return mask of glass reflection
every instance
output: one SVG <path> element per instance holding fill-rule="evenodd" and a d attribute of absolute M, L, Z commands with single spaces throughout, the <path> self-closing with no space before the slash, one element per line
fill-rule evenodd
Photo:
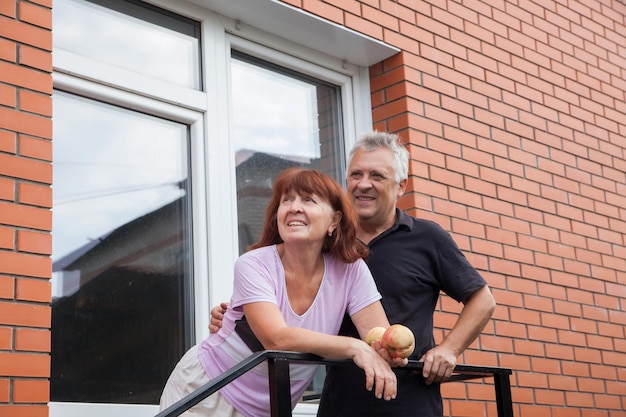
<path fill-rule="evenodd" d="M 122 0 L 54 0 L 54 49 L 60 49 L 179 85 L 200 90 L 199 23 L 166 12 L 149 5 L 143 6 Z"/>
<path fill-rule="evenodd" d="M 187 314 L 191 291 L 190 226 L 188 180 L 188 126 L 55 91 L 53 178 L 53 280 L 51 400 L 59 401 L 134 403 L 158 403 L 160 392 L 170 371 L 188 346 L 191 317 Z"/>
<path fill-rule="evenodd" d="M 234 51 L 231 67 L 233 114 L 233 144 L 235 152 L 239 232 L 239 246 L 241 254 L 260 237 L 265 207 L 271 193 L 272 179 L 281 171 L 290 166 L 304 166 L 323 171 L 341 182 L 343 177 L 343 164 L 340 95 L 339 87 L 294 72 L 267 62 Z"/>

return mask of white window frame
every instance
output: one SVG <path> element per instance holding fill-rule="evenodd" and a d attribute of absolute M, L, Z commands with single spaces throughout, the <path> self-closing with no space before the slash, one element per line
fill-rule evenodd
<path fill-rule="evenodd" d="M 198 342 L 208 335 L 209 312 L 211 307 L 231 297 L 234 262 L 238 255 L 235 168 L 230 138 L 230 50 L 235 49 L 337 85 L 341 88 L 344 137 L 346 154 L 358 135 L 372 128 L 368 66 L 396 53 L 396 49 L 276 1 L 256 0 L 192 0 L 196 4 L 174 0 L 152 0 L 153 4 L 201 22 L 203 80 L 204 92 L 151 79 L 114 66 L 92 61 L 72 53 L 54 49 L 54 88 L 144 112 L 189 125 L 191 134 L 192 219 L 193 225 L 195 336 Z M 158 413 L 159 406 L 50 402 L 50 417 L 77 417 L 87 415 L 94 417 L 148 417 Z M 320 52 L 328 47 L 325 38 L 305 37 L 301 44 L 288 41 L 302 36 L 302 25 L 312 25 L 311 30 L 322 26 L 345 43 L 334 42 L 333 56 Z M 295 416 L 316 415 L 316 404 L 299 404 L 294 411 Z M 256 28 L 255 24 L 266 29 L 281 28 L 280 36 Z M 297 24 L 286 27 L 280 26 L 286 15 Z M 238 19 L 242 9 L 247 12 L 245 22 Z M 285 30 L 294 32 L 292 38 Z"/>

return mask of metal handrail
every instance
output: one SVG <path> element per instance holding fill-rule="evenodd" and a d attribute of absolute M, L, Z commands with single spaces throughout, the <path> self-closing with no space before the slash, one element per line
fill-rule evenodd
<path fill-rule="evenodd" d="M 353 365 L 352 360 L 336 360 L 323 358 L 313 354 L 294 352 L 268 350 L 255 353 L 238 364 L 164 410 L 158 413 L 155 417 L 174 417 L 179 415 L 266 360 L 268 361 L 271 417 L 283 417 L 292 416 L 290 388 L 289 363 L 301 363 L 335 365 Z M 513 413 L 510 382 L 509 376 L 513 373 L 510 368 L 491 367 L 471 365 L 456 365 L 452 376 L 444 382 L 462 381 L 488 377 L 493 377 L 498 417 L 513 417 Z M 408 365 L 400 369 L 413 370 L 422 370 L 423 362 L 409 360 Z"/>

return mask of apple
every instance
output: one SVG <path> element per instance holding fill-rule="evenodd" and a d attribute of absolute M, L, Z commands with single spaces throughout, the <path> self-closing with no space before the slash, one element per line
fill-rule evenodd
<path fill-rule="evenodd" d="M 370 346 L 373 342 L 381 340 L 383 335 L 386 330 L 384 327 L 377 326 L 370 329 L 367 334 L 365 340 Z"/>
<path fill-rule="evenodd" d="M 415 346 L 415 338 L 413 332 L 406 326 L 399 324 L 394 324 L 385 330 L 381 340 L 381 346 L 388 351 L 390 356 L 394 358 L 407 358 L 413 353 Z"/>

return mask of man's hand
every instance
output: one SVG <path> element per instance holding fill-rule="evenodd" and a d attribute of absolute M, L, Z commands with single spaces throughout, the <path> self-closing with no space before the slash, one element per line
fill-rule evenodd
<path fill-rule="evenodd" d="M 210 320 L 209 329 L 210 333 L 217 333 L 221 329 L 222 325 L 222 321 L 225 313 L 228 308 L 228 302 L 223 302 L 218 306 L 216 306 L 209 311 L 211 316 Z"/>
<path fill-rule="evenodd" d="M 442 345 L 438 345 L 427 352 L 419 359 L 424 362 L 422 373 L 423 376 L 427 385 L 434 383 L 438 383 L 442 382 L 451 376 L 454 369 L 457 363 L 457 357 L 452 350 L 448 349 Z"/>
<path fill-rule="evenodd" d="M 494 312 L 496 304 L 488 286 L 486 284 L 469 296 L 464 302 L 464 306 L 454 326 L 441 343 L 424 354 L 420 360 L 424 362 L 422 374 L 426 380 L 426 384 L 438 383 L 450 377 L 457 363 L 457 359 L 464 351 L 480 334 Z"/>
<path fill-rule="evenodd" d="M 408 359 L 399 357 L 395 358 L 391 357 L 388 351 L 382 347 L 381 341 L 373 341 L 371 347 L 384 359 L 388 362 L 391 367 L 403 367 L 408 365 Z"/>

